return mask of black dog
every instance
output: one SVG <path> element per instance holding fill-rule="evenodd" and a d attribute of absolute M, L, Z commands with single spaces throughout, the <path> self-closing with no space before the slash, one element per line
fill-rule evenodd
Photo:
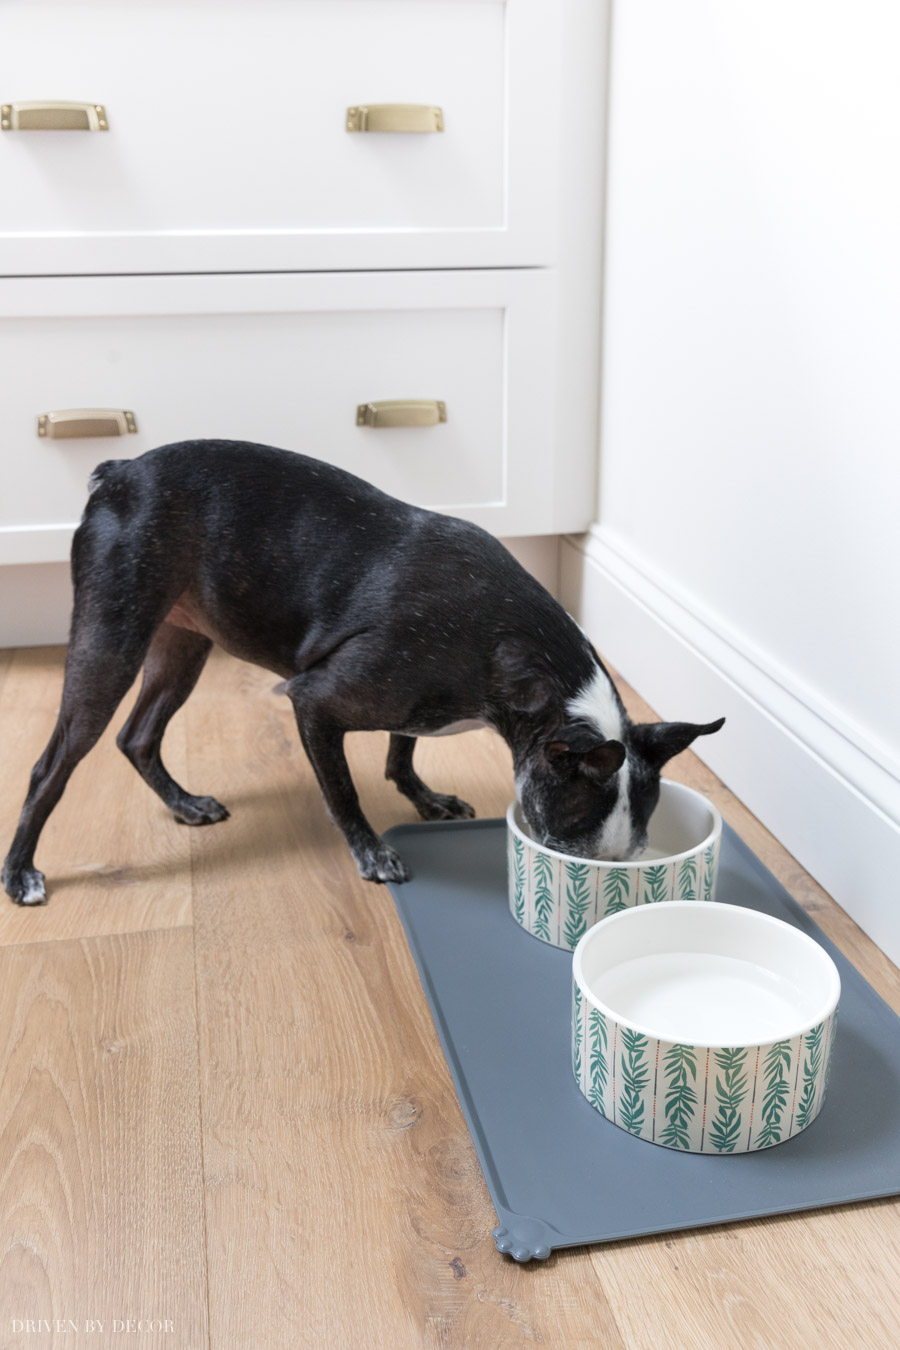
<path fill-rule="evenodd" d="M 224 820 L 229 812 L 213 798 L 189 795 L 166 771 L 159 752 L 166 724 L 194 687 L 213 643 L 286 679 L 301 737 L 333 820 L 342 829 L 364 879 L 402 881 L 408 876 L 401 860 L 373 831 L 361 810 L 342 747 L 346 731 L 382 729 L 391 733 L 385 773 L 427 819 L 472 817 L 469 804 L 431 791 L 412 769 L 415 738 L 488 723 L 512 748 L 519 801 L 537 839 L 563 852 L 599 858 L 632 858 L 645 844 L 647 823 L 658 797 L 660 767 L 700 735 L 717 731 L 725 719 L 709 724 L 631 724 L 605 669 L 581 629 L 493 537 L 474 525 L 402 503 L 342 470 L 302 455 L 240 442 L 191 441 L 158 448 L 132 461 L 106 461 L 90 477 L 90 497 L 71 549 L 75 598 L 61 709 L 49 744 L 36 765 L 2 880 L 18 904 L 44 901 L 44 876 L 32 866 L 39 834 L 76 764 L 97 741 L 143 663 L 143 687 L 117 744 L 179 821 L 197 826 Z"/>

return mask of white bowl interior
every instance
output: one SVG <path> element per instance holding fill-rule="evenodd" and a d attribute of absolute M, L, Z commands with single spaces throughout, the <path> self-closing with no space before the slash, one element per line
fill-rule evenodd
<path fill-rule="evenodd" d="M 627 910 L 600 922 L 585 935 L 575 955 L 575 971 L 584 992 L 612 1017 L 662 1041 L 722 1047 L 764 1044 L 797 1036 L 831 1014 L 840 996 L 840 981 L 836 967 L 823 948 L 792 926 L 745 908 L 715 903 L 673 902 Z"/>
<path fill-rule="evenodd" d="M 648 823 L 648 845 L 638 861 L 663 859 L 695 849 L 705 842 L 714 829 L 715 816 L 709 803 L 701 795 L 662 779 L 660 786 L 660 799 Z"/>
<path fill-rule="evenodd" d="M 656 861 L 687 853 L 698 848 L 707 841 L 715 828 L 716 816 L 709 802 L 698 793 L 668 780 L 661 780 L 659 801 L 648 824 L 648 843 L 646 848 L 632 863 L 636 865 L 648 861 Z M 516 803 L 514 809 L 514 819 L 521 832 L 536 848 L 540 848 L 523 817 L 520 805 Z"/>

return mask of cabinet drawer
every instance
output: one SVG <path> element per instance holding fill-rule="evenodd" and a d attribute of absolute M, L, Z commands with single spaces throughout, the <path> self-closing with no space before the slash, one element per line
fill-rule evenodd
<path fill-rule="evenodd" d="M 197 0 L 189 5 L 109 4 L 107 0 L 6 0 L 0 15 L 0 38 L 4 51 L 0 102 L 85 99 L 103 107 L 105 130 L 0 130 L 0 173 L 5 188 L 1 240 L 4 274 L 255 271 L 543 264 L 552 261 L 558 42 L 556 7 L 533 0 L 262 0 Z M 348 131 L 348 109 L 387 103 L 441 108 L 444 130 L 431 132 Z"/>
<path fill-rule="evenodd" d="M 406 500 L 469 518 L 502 535 L 553 532 L 553 475 L 566 469 L 554 461 L 551 447 L 554 272 L 548 270 L 343 274 L 278 277 L 195 277 L 10 280 L 0 283 L 0 357 L 4 374 L 0 394 L 0 561 L 52 561 L 67 557 L 72 530 L 83 508 L 90 471 L 100 460 L 135 456 L 159 444 L 198 437 L 245 439 L 300 451 L 339 465 Z M 361 426 L 360 405 L 412 398 L 443 404 L 447 420 L 424 426 Z M 68 409 L 119 409 L 119 435 L 98 435 L 97 413 L 57 430 L 88 432 L 86 436 L 39 435 L 39 417 Z M 128 431 L 124 412 L 132 413 L 137 432 Z"/>

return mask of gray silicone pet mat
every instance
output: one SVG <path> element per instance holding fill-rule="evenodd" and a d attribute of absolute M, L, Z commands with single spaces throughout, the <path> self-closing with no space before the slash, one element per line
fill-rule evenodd
<path fill-rule="evenodd" d="M 632 1136 L 600 1116 L 578 1091 L 570 1065 L 571 954 L 544 944 L 518 927 L 508 911 L 503 820 L 396 826 L 386 834 L 411 868 L 412 880 L 392 888 L 499 1221 L 494 1233 L 498 1248 L 521 1261 L 546 1257 L 551 1249 L 845 1203 L 900 1193 L 900 1020 L 732 830 L 725 826 L 716 899 L 758 909 L 796 925 L 823 945 L 839 968 L 843 988 L 828 1097 L 819 1117 L 806 1131 L 781 1145 L 749 1154 L 714 1156 L 679 1153 Z"/>

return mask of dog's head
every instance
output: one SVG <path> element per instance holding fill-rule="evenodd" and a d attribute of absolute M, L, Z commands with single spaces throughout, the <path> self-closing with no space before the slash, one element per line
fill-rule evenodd
<path fill-rule="evenodd" d="M 537 842 L 566 854 L 606 861 L 629 861 L 646 848 L 648 823 L 659 798 L 661 767 L 699 737 L 719 731 L 725 718 L 704 725 L 684 722 L 632 724 L 609 676 L 576 626 L 572 625 L 577 638 L 570 657 L 586 670 L 578 694 L 566 698 L 553 667 L 518 644 L 504 643 L 498 651 L 505 703 L 533 729 L 516 755 L 516 787 L 523 814 Z"/>
<path fill-rule="evenodd" d="M 608 739 L 589 721 L 577 721 L 561 726 L 528 757 L 517 775 L 517 790 L 523 813 L 537 842 L 568 855 L 610 861 L 627 861 L 636 857 L 646 848 L 648 823 L 659 798 L 661 769 L 668 760 L 688 747 L 698 737 L 719 731 L 725 718 L 709 724 L 677 723 L 651 723 L 626 726 L 617 739 Z"/>

